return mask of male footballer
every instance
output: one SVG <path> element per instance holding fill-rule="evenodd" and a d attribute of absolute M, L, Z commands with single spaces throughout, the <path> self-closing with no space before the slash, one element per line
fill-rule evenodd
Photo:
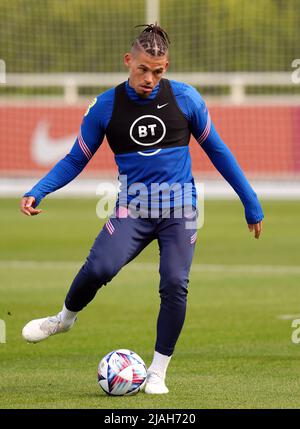
<path fill-rule="evenodd" d="M 46 195 L 64 186 L 78 176 L 98 149 L 106 136 L 118 167 L 121 188 L 114 212 L 98 235 L 85 262 L 71 284 L 61 312 L 54 316 L 30 321 L 23 329 L 22 334 L 26 341 L 36 343 L 52 335 L 68 331 L 77 319 L 77 315 L 95 296 L 98 290 L 113 279 L 123 266 L 132 260 L 153 240 L 158 240 L 160 255 L 160 281 L 159 290 L 161 302 L 157 323 L 157 333 L 153 360 L 148 370 L 145 392 L 149 394 L 164 394 L 169 392 L 165 382 L 166 372 L 185 319 L 188 281 L 197 235 L 196 223 L 191 227 L 187 227 L 187 222 L 197 218 L 197 196 L 191 169 L 189 142 L 192 134 L 218 170 L 237 193 L 244 207 L 248 228 L 258 240 L 262 229 L 263 211 L 255 193 L 228 147 L 222 141 L 213 125 L 206 104 L 196 89 L 184 83 L 163 78 L 169 64 L 169 39 L 167 33 L 156 24 L 146 26 L 133 43 L 130 51 L 124 55 L 124 62 L 130 74 L 127 81 L 99 95 L 89 107 L 83 118 L 77 139 L 69 153 L 21 199 L 21 210 L 25 215 L 32 216 L 42 212 L 36 207 Z M 173 191 L 166 195 L 159 187 L 164 183 Z M 190 210 L 177 210 L 188 206 Z"/>

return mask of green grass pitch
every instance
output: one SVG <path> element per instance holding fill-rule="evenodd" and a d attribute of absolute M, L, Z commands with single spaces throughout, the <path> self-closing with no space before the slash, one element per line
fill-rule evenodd
<path fill-rule="evenodd" d="M 24 324 L 31 319 L 54 314 L 60 311 L 67 290 L 103 223 L 95 214 L 96 200 L 62 200 L 49 198 L 41 205 L 45 212 L 30 219 L 19 212 L 17 200 L 0 200 L 1 245 L 0 250 L 0 318 L 6 323 L 6 343 L 0 344 L 0 408 L 143 408 L 147 409 L 178 408 L 298 408 L 300 404 L 300 346 L 291 341 L 292 321 L 282 315 L 300 315 L 300 202 L 263 202 L 266 219 L 261 239 L 256 241 L 248 231 L 241 204 L 237 201 L 207 201 L 205 205 L 205 225 L 199 232 L 190 279 L 186 321 L 169 368 L 167 382 L 170 391 L 169 395 L 153 396 L 142 393 L 132 397 L 109 397 L 97 386 L 97 367 L 100 360 L 106 353 L 117 348 L 129 348 L 140 354 L 149 366 L 152 357 L 159 304 L 158 286 L 159 276 L 157 271 L 158 253 L 157 243 L 153 243 L 134 261 L 122 270 L 110 284 L 99 291 L 95 299 L 79 316 L 78 322 L 69 333 L 53 337 L 40 344 L 28 344 L 21 339 L 21 330 Z"/>

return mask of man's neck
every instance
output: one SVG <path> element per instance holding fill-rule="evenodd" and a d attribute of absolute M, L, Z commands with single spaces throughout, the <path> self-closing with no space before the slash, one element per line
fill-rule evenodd
<path fill-rule="evenodd" d="M 149 100 L 149 101 L 154 99 L 156 96 L 158 92 L 160 84 L 158 83 L 154 88 L 150 95 L 146 98 L 144 98 L 140 97 L 132 86 L 130 86 L 129 79 L 126 82 L 126 88 L 128 96 L 135 101 L 141 101 L 141 102 Z"/>

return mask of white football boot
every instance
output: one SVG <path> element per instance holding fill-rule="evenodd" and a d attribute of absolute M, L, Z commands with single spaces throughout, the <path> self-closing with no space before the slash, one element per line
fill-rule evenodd
<path fill-rule="evenodd" d="M 169 392 L 169 390 L 165 384 L 164 378 L 163 378 L 158 374 L 154 372 L 148 372 L 146 381 L 145 390 L 144 388 L 145 393 L 150 394 L 165 394 Z"/>
<path fill-rule="evenodd" d="M 39 319 L 36 319 L 31 321 L 25 325 L 22 331 L 22 335 L 24 339 L 28 342 L 32 343 L 36 343 L 46 339 L 50 336 L 60 333 L 67 332 L 75 323 L 76 319 L 70 324 L 63 324 L 61 321 L 60 314 L 57 315 Z"/>

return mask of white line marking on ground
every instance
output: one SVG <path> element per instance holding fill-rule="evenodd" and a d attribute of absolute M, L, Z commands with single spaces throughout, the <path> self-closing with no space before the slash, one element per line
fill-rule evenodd
<path fill-rule="evenodd" d="M 240 265 L 196 264 L 192 264 L 191 272 L 231 273 L 264 274 L 300 274 L 300 266 L 276 265 Z M 0 260 L 0 268 L 21 269 L 78 269 L 82 266 L 83 262 L 69 261 L 43 261 L 9 260 L 8 261 Z M 158 271 L 159 267 L 159 263 L 130 262 L 126 267 L 126 269 L 139 270 Z"/>
<path fill-rule="evenodd" d="M 289 320 L 300 319 L 300 314 L 284 314 L 282 315 L 278 315 L 277 318 L 281 320 Z"/>

